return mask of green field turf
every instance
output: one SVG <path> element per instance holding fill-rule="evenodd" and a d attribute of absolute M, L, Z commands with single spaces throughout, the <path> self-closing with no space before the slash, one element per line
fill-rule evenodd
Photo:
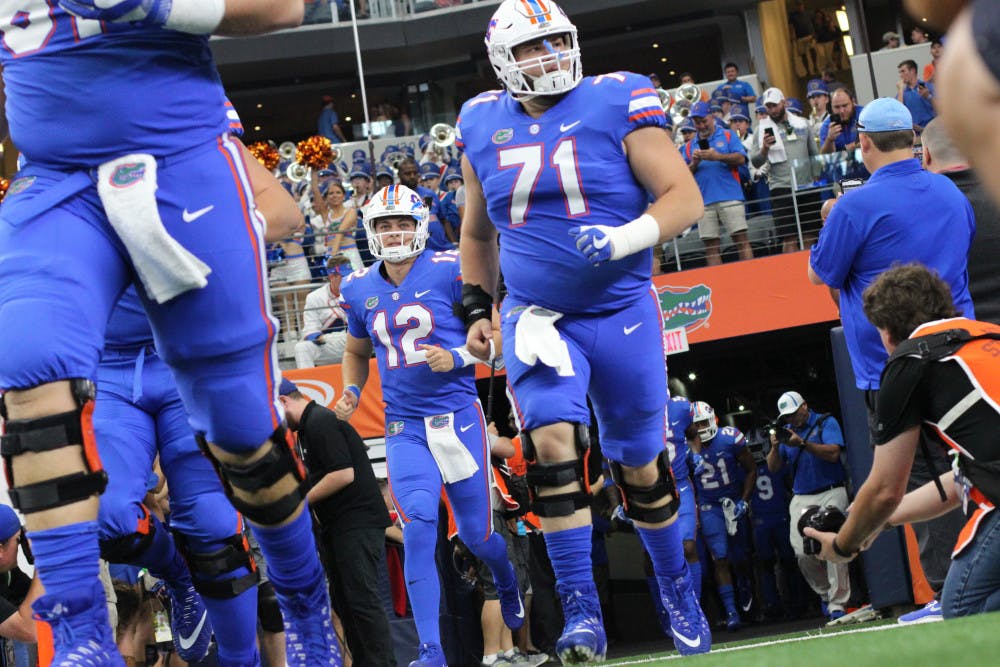
<path fill-rule="evenodd" d="M 899 626 L 893 620 L 783 635 L 740 642 L 717 643 L 710 654 L 684 658 L 683 665 L 723 667 L 925 667 L 964 667 L 983 666 L 1000 667 L 1000 612 L 967 618 L 914 626 Z M 608 667 L 632 665 L 647 667 L 670 664 L 674 667 L 680 664 L 676 652 L 651 655 L 647 654 L 609 661 Z"/>

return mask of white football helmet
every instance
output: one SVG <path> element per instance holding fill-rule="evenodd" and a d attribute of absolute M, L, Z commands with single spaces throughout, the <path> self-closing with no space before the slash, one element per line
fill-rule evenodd
<path fill-rule="evenodd" d="M 484 39 L 490 61 L 498 78 L 513 97 L 524 100 L 539 95 L 558 95 L 572 90 L 582 78 L 582 68 L 576 28 L 562 9 L 551 0 L 504 0 L 491 19 Z M 547 55 L 518 62 L 514 56 L 514 48 L 522 43 L 563 35 L 569 44 L 565 51 L 558 52 L 549 46 Z M 546 66 L 557 62 L 559 66 L 555 71 L 547 72 L 537 77 L 532 77 L 524 73 L 523 69 L 535 67 L 545 70 Z"/>
<path fill-rule="evenodd" d="M 429 212 L 421 197 L 408 187 L 401 185 L 392 185 L 381 189 L 372 196 L 369 203 L 363 210 L 363 224 L 368 238 L 369 250 L 373 256 L 391 263 L 400 262 L 415 256 L 423 251 L 428 237 Z M 415 223 L 415 230 L 408 240 L 404 231 L 403 242 L 398 245 L 386 245 L 382 237 L 399 234 L 399 232 L 376 233 L 376 222 L 381 218 L 396 216 L 411 217 Z"/>
<path fill-rule="evenodd" d="M 706 443 L 714 438 L 718 431 L 718 420 L 712 407 L 707 403 L 702 401 L 694 402 L 693 409 L 693 421 L 698 431 L 701 442 Z"/>

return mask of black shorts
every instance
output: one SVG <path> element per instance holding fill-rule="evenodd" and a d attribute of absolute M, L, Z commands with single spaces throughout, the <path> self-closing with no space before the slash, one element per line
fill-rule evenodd
<path fill-rule="evenodd" d="M 996 82 L 1000 85 L 1000 5 L 994 0 L 976 0 L 973 5 L 972 12 L 972 31 L 976 47 L 980 57 L 992 74 Z"/>

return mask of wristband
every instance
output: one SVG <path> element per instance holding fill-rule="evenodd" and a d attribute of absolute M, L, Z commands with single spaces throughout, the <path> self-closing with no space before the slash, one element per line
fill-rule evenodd
<path fill-rule="evenodd" d="M 656 245 L 660 237 L 660 230 L 659 223 L 650 214 L 643 214 L 638 218 L 622 226 L 609 228 L 605 231 L 611 239 L 613 250 L 611 260 L 618 260 Z"/>
<path fill-rule="evenodd" d="M 351 384 L 344 387 L 344 393 L 350 393 L 355 396 L 356 401 L 360 401 L 361 388 L 356 385 Z"/>
<path fill-rule="evenodd" d="M 835 554 L 843 558 L 852 558 L 858 554 L 859 550 L 852 551 L 848 552 L 841 549 L 837 543 L 836 536 L 832 541 L 832 548 Z"/>
<path fill-rule="evenodd" d="M 485 292 L 481 286 L 470 284 L 463 284 L 462 291 L 462 313 L 464 322 L 466 329 L 470 328 L 472 324 L 481 319 L 491 320 L 493 301 L 492 296 Z"/>
<path fill-rule="evenodd" d="M 450 349 L 454 362 L 456 368 L 462 368 L 473 365 L 478 361 L 468 350 L 465 346 Z"/>
<path fill-rule="evenodd" d="M 164 23 L 165 28 L 188 33 L 206 35 L 213 33 L 219 26 L 225 14 L 225 0 L 173 0 Z"/>

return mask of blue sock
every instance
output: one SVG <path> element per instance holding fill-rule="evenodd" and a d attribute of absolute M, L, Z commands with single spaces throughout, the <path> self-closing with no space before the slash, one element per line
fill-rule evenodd
<path fill-rule="evenodd" d="M 467 542 L 471 552 L 487 565 L 493 574 L 495 584 L 498 588 L 509 589 L 517 585 L 516 575 L 508 558 L 506 541 L 500 534 L 493 532 L 488 540 L 477 542 Z"/>
<path fill-rule="evenodd" d="M 688 562 L 688 566 L 691 579 L 691 583 L 696 597 L 700 602 L 702 591 L 702 567 L 700 559 L 693 562 Z"/>
<path fill-rule="evenodd" d="M 221 664 L 234 665 L 251 665 L 260 663 L 255 661 L 256 649 L 256 623 L 246 623 L 246 619 L 255 619 L 257 615 L 257 587 L 253 586 L 235 598 L 219 599 L 201 596 L 208 610 L 218 647 L 218 656 Z M 246 574 L 246 569 L 242 568 L 234 573 L 226 573 L 225 578 Z"/>
<path fill-rule="evenodd" d="M 269 578 L 278 594 L 287 596 L 309 592 L 317 588 L 326 586 L 322 569 L 318 560 L 317 551 L 312 531 L 312 521 L 307 503 L 296 519 L 286 525 L 279 527 L 252 525 L 252 529 L 264 555 L 267 566 Z"/>
<path fill-rule="evenodd" d="M 777 609 L 780 603 L 773 561 L 764 561 L 759 569 L 760 587 L 761 594 L 765 608 L 769 611 Z"/>
<path fill-rule="evenodd" d="M 659 586 L 659 584 L 655 576 L 647 576 L 646 581 L 647 585 L 654 608 L 654 610 L 658 618 L 662 618 L 665 616 L 666 612 L 662 599 L 662 595 Z"/>
<path fill-rule="evenodd" d="M 153 538 L 146 550 L 136 559 L 136 563 L 148 569 L 154 576 L 168 584 L 186 586 L 190 583 L 190 574 L 186 563 L 177 549 L 176 544 L 170 531 L 158 518 L 151 514 L 149 516 Z"/>
<path fill-rule="evenodd" d="M 737 613 L 736 609 L 734 587 L 731 585 L 722 585 L 718 586 L 718 591 L 728 614 L 735 614 Z"/>
<path fill-rule="evenodd" d="M 58 599 L 68 593 L 79 591 L 98 579 L 100 551 L 98 541 L 98 523 L 94 520 L 59 527 L 30 532 L 31 545 L 41 580 L 45 587 L 46 594 Z M 104 605 L 104 599 L 99 602 Z"/>
<path fill-rule="evenodd" d="M 549 557 L 559 586 L 578 590 L 589 587 L 594 588 L 591 553 L 592 546 L 592 526 L 588 525 L 554 532 L 543 533 Z"/>
<path fill-rule="evenodd" d="M 434 643 L 440 645 L 439 613 L 440 605 L 440 583 L 435 562 L 435 549 L 437 541 L 437 529 L 434 523 L 420 519 L 413 519 L 404 526 L 404 575 L 420 643 Z"/>
<path fill-rule="evenodd" d="M 645 547 L 652 562 L 654 571 L 657 576 L 676 577 L 683 573 L 685 564 L 682 538 L 678 522 L 666 526 L 653 529 L 636 527 L 636 531 Z"/>

